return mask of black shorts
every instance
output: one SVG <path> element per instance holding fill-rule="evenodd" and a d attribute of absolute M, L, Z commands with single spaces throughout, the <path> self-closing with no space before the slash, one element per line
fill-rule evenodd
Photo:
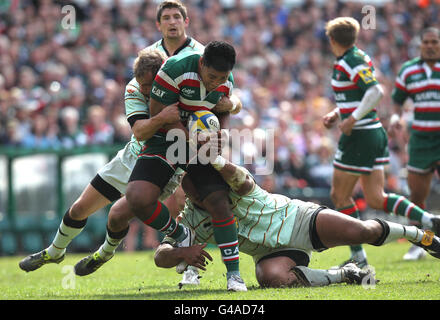
<path fill-rule="evenodd" d="M 211 164 L 204 165 L 200 164 L 189 164 L 186 170 L 199 195 L 202 200 L 211 193 L 222 190 L 229 191 L 229 186 L 223 179 L 217 170 L 214 169 Z M 150 182 L 157 186 L 162 190 L 174 174 L 174 170 L 163 161 L 156 158 L 139 158 L 136 162 L 130 177 L 129 181 L 141 180 Z"/>
<path fill-rule="evenodd" d="M 263 260 L 281 256 L 290 258 L 290 259 L 296 263 L 296 266 L 308 266 L 310 261 L 309 255 L 300 250 L 290 249 L 285 249 L 287 250 L 278 251 L 267 255 L 258 260 L 257 264 Z"/>
<path fill-rule="evenodd" d="M 93 187 L 110 201 L 113 202 L 117 200 L 122 196 L 120 192 L 114 187 L 103 179 L 102 178 L 98 173 L 91 181 L 90 183 Z"/>

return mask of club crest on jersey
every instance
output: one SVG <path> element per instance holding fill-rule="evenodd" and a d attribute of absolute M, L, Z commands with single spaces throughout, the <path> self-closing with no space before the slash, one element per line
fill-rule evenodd
<path fill-rule="evenodd" d="M 372 72 L 369 68 L 367 68 L 359 71 L 358 74 L 365 84 L 367 84 L 376 80 Z"/>

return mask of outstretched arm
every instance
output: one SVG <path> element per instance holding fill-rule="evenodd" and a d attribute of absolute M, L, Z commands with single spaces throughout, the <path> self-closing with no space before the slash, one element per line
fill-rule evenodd
<path fill-rule="evenodd" d="M 156 266 L 163 268 L 170 268 L 175 266 L 184 260 L 185 262 L 202 270 L 206 270 L 205 266 L 207 265 L 206 259 L 213 260 L 211 256 L 204 249 L 207 245 L 206 243 L 202 244 L 196 244 L 189 247 L 174 247 L 168 243 L 162 243 L 156 250 L 155 254 L 154 259 Z"/>
<path fill-rule="evenodd" d="M 225 181 L 232 189 L 234 191 L 240 195 L 245 195 L 252 191 L 256 182 L 253 179 L 243 167 L 234 164 L 219 154 L 211 164 L 218 171 Z"/>

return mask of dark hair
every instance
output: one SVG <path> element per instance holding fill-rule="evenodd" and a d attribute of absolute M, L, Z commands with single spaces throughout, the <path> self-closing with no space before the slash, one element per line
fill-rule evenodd
<path fill-rule="evenodd" d="M 429 27 L 424 29 L 423 29 L 420 34 L 420 39 L 423 40 L 424 35 L 427 33 L 435 33 L 439 39 L 440 37 L 440 29 L 435 27 Z"/>
<path fill-rule="evenodd" d="M 187 17 L 187 10 L 185 6 L 178 0 L 166 0 L 159 4 L 157 8 L 156 18 L 158 23 L 160 23 L 162 13 L 164 9 L 166 9 L 177 8 L 180 12 L 183 17 L 184 21 Z"/>
<path fill-rule="evenodd" d="M 235 65 L 236 57 L 236 53 L 234 48 L 229 44 L 223 41 L 210 41 L 205 48 L 203 55 L 203 64 L 208 67 L 212 67 L 214 69 L 218 71 L 231 71 Z"/>

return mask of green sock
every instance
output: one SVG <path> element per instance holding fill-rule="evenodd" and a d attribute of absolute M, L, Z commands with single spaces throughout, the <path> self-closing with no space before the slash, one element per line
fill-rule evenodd
<path fill-rule="evenodd" d="M 410 220 L 418 222 L 423 224 L 427 220 L 429 221 L 431 215 L 418 206 L 413 203 L 403 196 L 390 193 L 386 195 L 384 202 L 383 208 L 385 212 L 390 213 L 394 213 L 394 214 L 406 217 Z"/>
<path fill-rule="evenodd" d="M 177 223 L 171 216 L 167 207 L 162 203 L 158 201 L 155 209 L 151 215 L 147 220 L 143 221 L 144 224 L 148 225 L 157 230 L 164 233 L 165 235 L 169 236 L 178 241 L 181 241 L 185 236 L 185 232 L 183 226 Z"/>
<path fill-rule="evenodd" d="M 214 233 L 214 237 L 221 252 L 222 258 L 227 270 L 227 274 L 239 274 L 239 250 L 237 234 L 237 228 L 236 224 L 235 217 L 231 215 L 231 216 L 226 219 L 222 220 L 212 220 Z"/>

